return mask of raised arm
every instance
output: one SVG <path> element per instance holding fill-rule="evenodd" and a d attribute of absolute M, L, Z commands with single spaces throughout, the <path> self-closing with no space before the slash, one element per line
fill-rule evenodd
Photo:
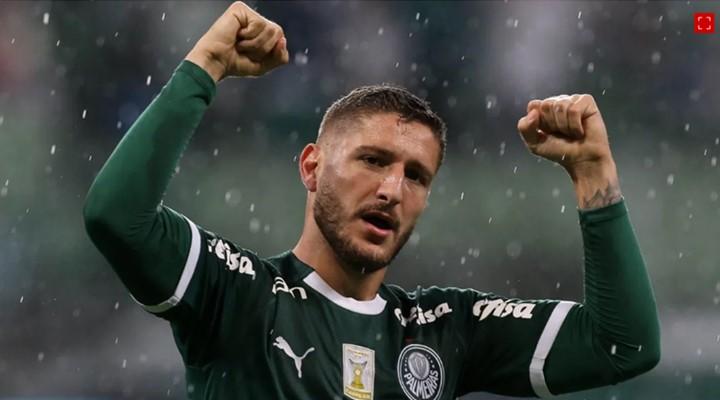
<path fill-rule="evenodd" d="M 573 95 L 530 101 L 526 116 L 519 121 L 518 128 L 528 148 L 532 153 L 559 163 L 567 170 L 573 181 L 579 205 L 579 216 L 583 239 L 585 260 L 585 298 L 582 304 L 568 301 L 507 299 L 474 291 L 467 303 L 472 309 L 469 349 L 458 394 L 482 390 L 508 395 L 548 397 L 552 395 L 617 383 L 647 371 L 656 365 L 660 356 L 660 333 L 655 301 L 642 256 L 619 188 L 616 168 L 611 155 L 605 126 L 593 98 L 588 95 Z"/>
<path fill-rule="evenodd" d="M 553 313 L 556 317 L 557 326 L 545 329 L 534 352 L 530 368 L 530 379 L 536 394 L 543 396 L 617 383 L 649 370 L 658 363 L 660 355 L 660 332 L 656 306 L 646 268 L 621 195 L 616 167 L 611 154 L 606 130 L 600 111 L 591 95 L 572 95 L 532 101 L 528 104 L 528 114 L 519 121 L 518 128 L 529 150 L 533 153 L 561 164 L 572 178 L 578 202 L 585 257 L 585 298 L 582 305 L 559 307 Z"/>
<path fill-rule="evenodd" d="M 172 297 L 186 265 L 191 262 L 191 255 L 199 253 L 200 239 L 197 227 L 167 207 L 162 206 L 162 198 L 181 155 L 215 94 L 215 84 L 227 76 L 257 76 L 289 61 L 283 30 L 276 24 L 262 17 L 243 3 L 232 3 L 199 41 L 176 70 L 167 84 L 128 131 L 99 173 L 89 191 L 84 208 L 84 218 L 87 231 L 91 239 L 108 260 L 135 298 L 143 304 L 158 304 Z"/>

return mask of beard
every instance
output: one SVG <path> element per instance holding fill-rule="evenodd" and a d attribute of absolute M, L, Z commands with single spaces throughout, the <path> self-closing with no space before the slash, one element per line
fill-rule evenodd
<path fill-rule="evenodd" d="M 358 244 L 353 242 L 352 238 L 348 232 L 343 230 L 348 226 L 342 224 L 342 218 L 347 215 L 351 222 L 356 218 L 360 218 L 361 213 L 358 213 L 357 217 L 353 216 L 344 209 L 340 200 L 333 189 L 327 184 L 319 184 L 313 208 L 315 221 L 321 232 L 341 262 L 356 272 L 365 273 L 373 272 L 390 264 L 409 238 L 414 228 L 414 224 L 404 232 L 397 231 L 399 235 L 399 239 L 393 248 L 387 252 L 362 249 Z M 379 206 L 366 208 L 362 211 L 376 210 L 385 211 Z"/>

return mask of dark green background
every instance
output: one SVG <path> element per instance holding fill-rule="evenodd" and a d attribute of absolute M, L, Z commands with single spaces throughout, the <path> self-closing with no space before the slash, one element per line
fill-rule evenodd
<path fill-rule="evenodd" d="M 293 246 L 302 228 L 305 194 L 298 178 L 295 156 L 306 142 L 313 140 L 323 111 L 334 99 L 360 84 L 395 82 L 428 99 L 449 124 L 448 158 L 433 186 L 428 209 L 411 240 L 390 269 L 389 280 L 410 287 L 434 284 L 468 287 L 526 298 L 582 299 L 582 252 L 572 184 L 562 169 L 528 154 L 514 128 L 529 99 L 564 93 L 594 94 L 607 125 L 624 192 L 654 286 L 663 326 L 663 358 L 657 369 L 628 383 L 566 397 L 574 399 L 720 399 L 720 153 L 718 119 L 720 108 L 720 34 L 693 34 L 693 12 L 720 12 L 719 2 L 452 2 L 302 2 L 255 2 L 260 12 L 284 26 L 291 53 L 291 64 L 260 79 L 232 79 L 221 83 L 216 99 L 184 157 L 164 202 L 201 224 L 269 257 Z M 139 310 L 84 233 L 81 216 L 83 198 L 93 178 L 118 141 L 194 43 L 229 3 L 219 2 L 1 2 L 0 13 L 0 396 L 94 396 L 135 399 L 184 398 L 183 369 L 166 324 Z"/>

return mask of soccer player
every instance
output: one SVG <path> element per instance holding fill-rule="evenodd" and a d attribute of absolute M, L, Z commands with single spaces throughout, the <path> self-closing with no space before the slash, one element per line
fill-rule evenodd
<path fill-rule="evenodd" d="M 162 197 L 182 153 L 215 93 L 217 83 L 227 76 L 259 76 L 289 61 L 283 29 L 240 2 L 232 4 L 193 48 L 158 95 L 129 130 L 98 175 L 87 196 L 84 213 L 88 233 L 134 297 L 148 311 L 169 321 L 186 368 L 188 394 L 191 399 L 375 399 L 448 400 L 476 390 L 508 395 L 541 397 L 621 382 L 651 369 L 659 360 L 659 326 L 651 287 L 620 190 L 603 119 L 590 95 L 561 96 L 531 101 L 517 126 L 530 152 L 561 164 L 571 176 L 577 196 L 585 256 L 585 298 L 582 304 L 568 301 L 511 299 L 470 289 L 429 287 L 410 292 L 382 282 L 388 266 L 406 241 L 425 206 L 430 187 L 444 155 L 446 126 L 422 99 L 394 86 L 360 87 L 334 103 L 325 113 L 316 142 L 305 146 L 299 159 L 299 172 L 307 193 L 303 233 L 293 249 L 266 259 L 230 240 L 212 233 L 162 204 Z"/>

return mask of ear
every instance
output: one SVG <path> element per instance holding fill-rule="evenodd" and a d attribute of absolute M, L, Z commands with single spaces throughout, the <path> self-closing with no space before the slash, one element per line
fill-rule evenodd
<path fill-rule="evenodd" d="M 309 192 L 315 192 L 317 189 L 317 177 L 320 155 L 321 157 L 320 147 L 314 143 L 309 143 L 303 148 L 299 161 L 299 168 L 301 179 L 304 185 Z"/>

